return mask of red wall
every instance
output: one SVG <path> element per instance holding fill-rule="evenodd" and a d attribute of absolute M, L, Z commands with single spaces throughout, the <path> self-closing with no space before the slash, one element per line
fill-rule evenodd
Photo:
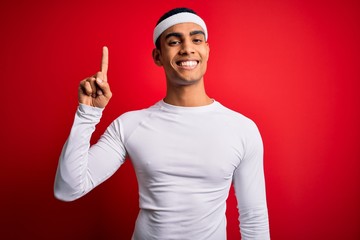
<path fill-rule="evenodd" d="M 58 157 L 69 132 L 77 104 L 77 87 L 80 80 L 99 70 L 102 45 L 108 45 L 110 52 L 109 81 L 114 95 L 95 134 L 95 139 L 115 117 L 126 111 L 150 106 L 165 95 L 164 72 L 154 65 L 151 58 L 153 27 L 161 14 L 173 7 L 188 6 L 195 9 L 206 21 L 209 29 L 210 60 L 205 80 L 209 96 L 255 120 L 262 134 L 265 146 L 265 169 L 272 240 L 316 239 L 360 239 L 360 143 L 358 139 L 360 132 L 359 90 L 360 84 L 359 57 L 360 49 L 360 4 L 356 1 L 208 1 L 182 0 L 129 1 L 125 4 L 120 1 L 22 1 L 3 0 L 0 4 L 1 42 L 0 46 L 1 90 L 1 163 L 0 174 L 1 196 L 0 239 L 130 239 L 138 209 L 137 185 L 131 164 L 127 163 L 108 181 L 80 200 L 70 203 L 64 203 L 54 199 L 52 189 Z M 239 239 L 235 199 L 231 193 L 228 203 L 228 239 Z"/>

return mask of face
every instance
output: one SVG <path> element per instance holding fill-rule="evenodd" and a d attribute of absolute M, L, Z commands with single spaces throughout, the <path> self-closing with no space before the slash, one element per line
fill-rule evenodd
<path fill-rule="evenodd" d="M 208 58 L 209 58 L 209 48 L 208 44 L 205 40 L 204 32 L 200 26 L 194 23 L 180 23 L 169 28 L 160 35 L 160 43 L 161 49 L 153 49 L 153 57 L 156 64 L 163 67 L 165 72 L 168 84 L 183 85 L 187 85 L 194 84 L 200 81 L 203 81 L 203 77 L 206 71 Z"/>

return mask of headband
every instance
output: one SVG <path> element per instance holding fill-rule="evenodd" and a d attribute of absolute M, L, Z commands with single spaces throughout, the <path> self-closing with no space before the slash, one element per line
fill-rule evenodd
<path fill-rule="evenodd" d="M 155 27 L 153 35 L 153 41 L 155 45 L 156 41 L 161 34 L 167 29 L 172 26 L 180 23 L 191 22 L 200 25 L 203 29 L 205 34 L 205 38 L 207 42 L 208 35 L 206 25 L 204 21 L 197 15 L 189 12 L 182 12 L 171 16 L 167 18 L 162 21 Z"/>

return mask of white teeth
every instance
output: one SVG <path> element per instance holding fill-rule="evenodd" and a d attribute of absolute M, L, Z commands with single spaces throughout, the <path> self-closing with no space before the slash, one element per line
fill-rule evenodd
<path fill-rule="evenodd" d="M 193 67 L 197 65 L 197 61 L 182 61 L 184 62 L 180 62 L 180 66 Z"/>

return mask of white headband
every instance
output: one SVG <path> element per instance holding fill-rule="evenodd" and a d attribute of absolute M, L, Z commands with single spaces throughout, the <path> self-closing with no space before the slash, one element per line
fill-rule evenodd
<path fill-rule="evenodd" d="M 205 34 L 205 38 L 207 42 L 208 36 L 206 25 L 204 21 L 197 15 L 189 12 L 182 12 L 177 14 L 176 14 L 169 17 L 160 22 L 160 23 L 154 28 L 153 39 L 155 45 L 156 41 L 161 34 L 167 29 L 172 26 L 181 23 L 190 22 L 195 23 L 199 25 L 203 28 Z"/>

